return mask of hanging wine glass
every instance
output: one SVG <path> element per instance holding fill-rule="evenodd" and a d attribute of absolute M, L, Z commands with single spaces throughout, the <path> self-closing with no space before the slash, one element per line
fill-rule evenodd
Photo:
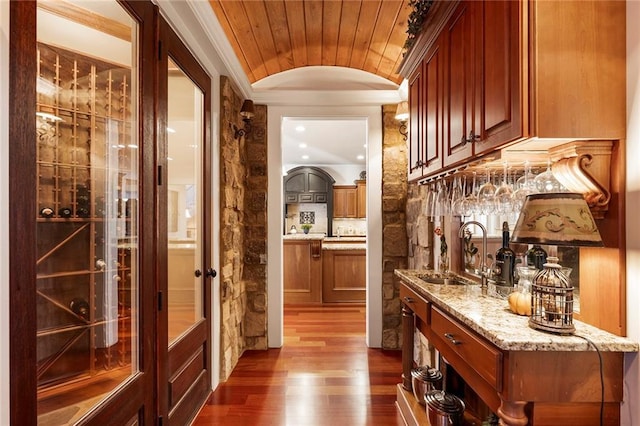
<path fill-rule="evenodd" d="M 524 166 L 524 175 L 518 179 L 519 184 L 518 188 L 514 193 L 512 198 L 513 200 L 513 211 L 519 212 L 522 208 L 527 195 L 535 193 L 535 185 L 533 181 L 534 176 L 531 172 L 531 167 L 529 162 L 527 161 Z"/>
<path fill-rule="evenodd" d="M 434 215 L 437 217 L 446 216 L 450 216 L 450 199 L 446 183 L 442 178 L 438 182 L 436 199 Z"/>
<path fill-rule="evenodd" d="M 503 169 L 503 180 L 500 186 L 496 189 L 495 194 L 495 198 L 496 210 L 497 214 L 506 215 L 512 212 L 512 203 L 513 189 L 508 182 L 508 166 L 507 162 L 504 162 Z"/>
<path fill-rule="evenodd" d="M 459 175 L 455 175 L 453 181 L 451 191 L 451 214 L 455 216 L 461 216 L 462 212 L 461 205 L 464 198 L 463 186 L 462 185 L 461 178 Z"/>
<path fill-rule="evenodd" d="M 547 165 L 547 170 L 544 172 L 536 176 L 534 180 L 536 187 L 537 191 L 541 193 L 553 193 L 562 192 L 566 191 L 562 186 L 559 181 L 555 178 L 551 170 L 551 160 L 548 160 Z"/>
<path fill-rule="evenodd" d="M 477 202 L 479 207 L 480 213 L 486 215 L 494 213 L 496 208 L 495 202 L 495 198 L 496 186 L 492 183 L 489 169 L 487 166 L 486 171 L 486 181 L 479 189 Z"/>
<path fill-rule="evenodd" d="M 428 189 L 425 199 L 424 208 L 424 214 L 427 218 L 432 219 L 433 217 L 433 206 L 435 195 L 434 186 L 433 188 L 434 183 L 430 183 Z"/>
<path fill-rule="evenodd" d="M 477 201 L 476 194 L 477 190 L 476 185 L 476 176 L 477 174 L 474 170 L 473 174 L 472 185 L 470 189 L 468 190 L 469 192 L 464 198 L 461 204 L 461 214 L 468 217 L 473 215 L 474 211 L 477 207 Z"/>

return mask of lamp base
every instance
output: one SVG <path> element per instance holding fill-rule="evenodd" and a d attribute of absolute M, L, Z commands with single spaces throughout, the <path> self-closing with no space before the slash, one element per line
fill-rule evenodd
<path fill-rule="evenodd" d="M 575 327 L 572 323 L 570 324 L 557 325 L 555 324 L 537 320 L 533 316 L 529 320 L 529 327 L 538 330 L 550 333 L 562 335 L 571 335 L 575 333 Z"/>

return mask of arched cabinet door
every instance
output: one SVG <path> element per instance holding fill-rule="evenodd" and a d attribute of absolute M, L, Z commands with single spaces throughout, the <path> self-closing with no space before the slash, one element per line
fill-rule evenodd
<path fill-rule="evenodd" d="M 153 159 L 144 159 L 139 153 L 154 143 L 148 122 L 153 119 L 153 68 L 140 65 L 152 61 L 155 48 L 153 27 L 156 10 L 150 2 L 123 2 L 113 0 L 98 2 L 11 2 L 10 137 L 10 197 L 14 212 L 10 237 L 11 357 L 11 424 L 115 424 L 130 425 L 152 423 L 155 418 L 154 394 L 155 384 L 153 305 L 154 289 L 141 283 L 154 282 L 153 247 L 153 221 L 140 220 L 153 206 L 143 194 L 153 190 Z"/>

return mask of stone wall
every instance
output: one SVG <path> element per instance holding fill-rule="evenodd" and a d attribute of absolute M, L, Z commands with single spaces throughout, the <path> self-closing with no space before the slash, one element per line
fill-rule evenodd
<path fill-rule="evenodd" d="M 383 120 L 382 177 L 382 210 L 383 244 L 383 338 L 382 345 L 383 349 L 400 349 L 402 340 L 401 333 L 401 306 L 399 296 L 399 281 L 394 274 L 394 269 L 407 269 L 408 242 L 406 226 L 408 220 L 405 213 L 407 198 L 407 144 L 403 137 L 398 131 L 399 123 L 395 119 L 396 105 L 387 105 L 382 108 Z"/>
<path fill-rule="evenodd" d="M 406 229 L 409 241 L 408 264 L 409 269 L 420 269 L 429 268 L 433 269 L 434 265 L 433 244 L 434 226 L 432 222 L 424 215 L 427 186 L 412 183 L 408 185 L 407 204 L 406 212 L 407 216 Z"/>
<path fill-rule="evenodd" d="M 239 113 L 243 100 L 237 93 L 228 78 L 223 76 L 221 81 L 220 162 L 220 213 L 221 241 L 220 246 L 222 322 L 221 351 L 221 380 L 225 380 L 231 373 L 245 349 L 266 349 L 266 265 L 262 264 L 266 256 L 266 202 L 267 196 L 266 149 L 266 106 L 255 106 L 256 114 L 252 121 L 252 131 L 246 136 L 235 139 L 233 125 L 240 127 L 244 126 Z"/>

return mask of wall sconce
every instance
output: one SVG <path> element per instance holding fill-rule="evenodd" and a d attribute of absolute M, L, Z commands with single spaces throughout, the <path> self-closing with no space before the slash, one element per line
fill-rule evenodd
<path fill-rule="evenodd" d="M 233 125 L 234 133 L 234 139 L 238 139 L 243 136 L 245 136 L 251 132 L 251 119 L 255 116 L 254 109 L 254 105 L 252 100 L 246 99 L 243 103 L 240 111 L 240 115 L 244 123 L 244 128 L 238 128 L 235 124 Z"/>
<path fill-rule="evenodd" d="M 407 122 L 409 118 L 409 110 L 407 101 L 401 101 L 397 106 L 395 118 L 396 120 L 400 121 L 400 125 L 399 130 L 400 133 L 403 137 L 406 142 L 408 134 Z"/>

